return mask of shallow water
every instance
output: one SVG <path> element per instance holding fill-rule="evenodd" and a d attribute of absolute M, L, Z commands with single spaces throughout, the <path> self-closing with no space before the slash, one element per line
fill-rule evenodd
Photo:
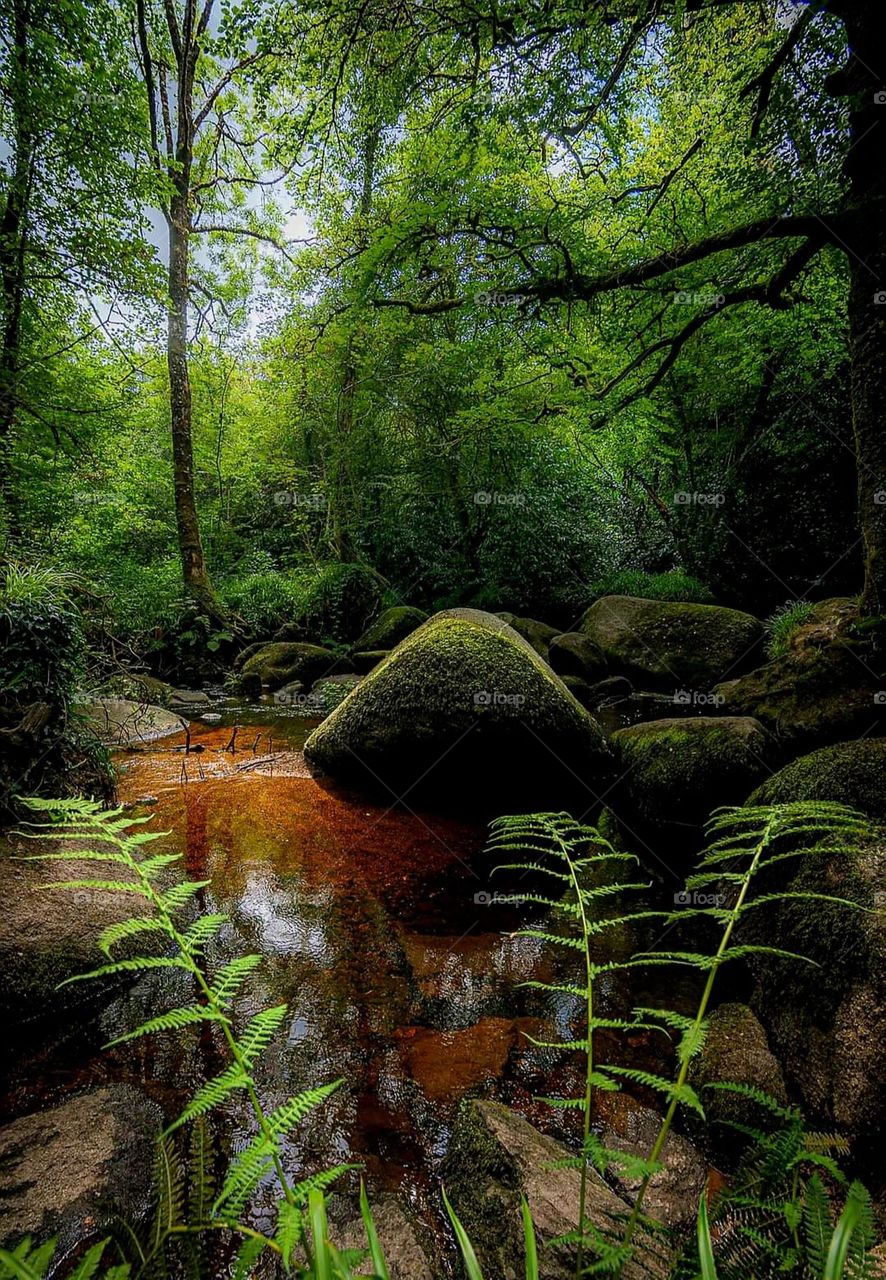
<path fill-rule="evenodd" d="M 569 953 L 514 934 L 532 911 L 528 904 L 488 901 L 492 895 L 518 893 L 521 885 L 482 871 L 485 830 L 476 824 L 386 805 L 311 775 L 300 749 L 313 723 L 268 709 L 229 709 L 211 724 L 193 723 L 188 756 L 182 735 L 118 757 L 120 800 L 152 810 L 169 846 L 183 853 L 188 877 L 211 882 L 200 896 L 199 908 L 230 915 L 212 962 L 251 950 L 265 958 L 235 1008 L 238 1020 L 284 1000 L 289 1006 L 287 1028 L 262 1063 L 261 1093 L 268 1106 L 306 1087 L 342 1077 L 342 1088 L 292 1136 L 288 1156 L 295 1175 L 344 1161 L 360 1164 L 372 1192 L 397 1190 L 431 1223 L 438 1221 L 435 1180 L 460 1100 L 474 1092 L 505 1100 L 560 1137 L 571 1120 L 532 1100 L 539 1094 L 576 1092 L 580 1064 L 576 1056 L 537 1048 L 529 1038 L 569 1037 L 581 1024 L 576 1002 L 520 987 L 524 981 L 555 978 Z M 106 1052 L 100 1046 L 158 1009 L 189 1000 L 189 993 L 150 979 L 118 996 L 61 1040 L 32 1044 L 13 1068 L 0 1104 L 6 1116 L 51 1103 L 70 1090 L 111 1080 L 127 1080 L 148 1090 L 172 1115 L 197 1082 L 218 1070 L 223 1058 L 211 1034 L 160 1036 Z M 669 1051 L 662 1038 L 641 1032 L 604 1049 L 611 1059 L 661 1069 Z M 652 1002 L 656 995 L 614 979 L 601 984 L 601 1013 Z M 220 1142 L 236 1148 L 252 1135 L 251 1116 L 235 1098 L 222 1116 Z M 609 937 L 609 948 L 626 948 L 638 939 Z"/>

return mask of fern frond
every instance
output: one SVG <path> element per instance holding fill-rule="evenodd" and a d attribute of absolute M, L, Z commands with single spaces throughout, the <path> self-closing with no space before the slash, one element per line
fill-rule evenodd
<path fill-rule="evenodd" d="M 199 1023 L 228 1021 L 216 1010 L 207 1006 L 194 1005 L 176 1008 L 154 1017 L 133 1030 L 121 1035 L 103 1046 L 108 1048 L 154 1033 L 176 1030 Z"/>
<path fill-rule="evenodd" d="M 167 1129 L 165 1134 L 170 1134 L 188 1122 L 207 1113 L 221 1104 L 231 1094 L 250 1087 L 251 1079 L 235 1061 L 218 1075 L 200 1087 L 179 1117 Z"/>

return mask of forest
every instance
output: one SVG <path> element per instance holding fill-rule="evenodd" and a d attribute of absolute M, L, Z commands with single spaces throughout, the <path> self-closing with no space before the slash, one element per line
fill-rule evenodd
<path fill-rule="evenodd" d="M 0 1014 L 0 1280 L 581 1280 L 875 1280 L 886 1273 L 886 429 L 886 53 L 879 0 L 0 0 Z"/>

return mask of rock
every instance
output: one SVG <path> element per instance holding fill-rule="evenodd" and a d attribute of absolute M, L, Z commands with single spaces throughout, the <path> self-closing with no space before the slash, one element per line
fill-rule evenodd
<path fill-rule="evenodd" d="M 645 687 L 706 691 L 719 682 L 752 666 L 759 655 L 765 632 L 762 622 L 748 614 L 718 606 L 648 600 L 626 596 L 605 596 L 593 604 L 582 617 L 580 630 L 596 642 L 610 667 Z"/>
<path fill-rule="evenodd" d="M 103 744 L 110 747 L 125 747 L 143 745 L 184 730 L 186 723 L 180 715 L 160 707 L 120 698 L 100 698 L 86 705 L 86 715 L 92 729 Z"/>
<path fill-rule="evenodd" d="M 170 709 L 175 711 L 182 710 L 195 714 L 199 714 L 201 710 L 207 710 L 211 708 L 212 702 L 209 696 L 203 691 L 172 689 L 169 698 L 168 705 Z"/>
<path fill-rule="evenodd" d="M 593 706 L 600 706 L 629 697 L 633 692 L 633 686 L 627 678 L 622 676 L 612 676 L 596 683 L 592 686 L 590 691 Z"/>
<path fill-rule="evenodd" d="M 551 643 L 548 653 L 548 659 L 552 667 L 558 674 L 579 676 L 589 681 L 599 680 L 606 672 L 606 659 L 599 645 L 590 636 L 577 632 L 568 632 L 555 637 Z"/>
<path fill-rule="evenodd" d="M 748 717 L 702 717 L 694 718 L 653 720 L 616 731 L 611 739 L 619 754 L 623 776 L 614 808 L 630 825 L 637 821 L 646 828 L 661 828 L 663 823 L 681 827 L 702 825 L 716 806 L 742 803 L 766 775 L 776 747 L 769 733 L 756 721 Z"/>
<path fill-rule="evenodd" d="M 421 610 L 410 606 L 397 606 L 387 609 L 372 623 L 353 645 L 354 650 L 362 652 L 392 649 L 428 619 L 428 614 Z"/>
<path fill-rule="evenodd" d="M 737 679 L 718 684 L 714 692 L 723 700 L 723 710 L 728 714 L 751 714 L 778 736 L 793 754 L 838 741 L 886 732 L 886 684 L 868 669 L 867 658 L 845 645 L 835 644 L 822 649 L 809 646 L 795 650 Z"/>
<path fill-rule="evenodd" d="M 728 1156 L 745 1143 L 732 1125 L 743 1125 L 766 1131 L 772 1128 L 773 1116 L 765 1107 L 751 1099 L 735 1093 L 704 1087 L 714 1083 L 730 1083 L 754 1086 L 784 1106 L 787 1102 L 785 1084 L 778 1062 L 770 1050 L 763 1026 L 749 1007 L 739 1003 L 727 1003 L 718 1007 L 711 1016 L 703 1048 L 691 1066 L 689 1080 L 699 1094 L 706 1113 L 706 1140 L 711 1150 L 722 1156 Z"/>
<path fill-rule="evenodd" d="M 556 1167 L 571 1154 L 562 1144 L 542 1134 L 514 1111 L 494 1101 L 468 1100 L 461 1106 L 442 1170 L 442 1179 L 449 1197 L 471 1239 L 484 1274 L 497 1280 L 521 1280 L 525 1273 L 520 1197 L 526 1195 L 539 1243 L 540 1280 L 569 1280 L 574 1274 L 574 1253 L 571 1246 L 544 1247 L 553 1239 L 577 1229 L 580 1175 L 575 1168 Z M 598 1227 L 616 1231 L 629 1206 L 593 1171 L 588 1178 L 586 1214 Z M 622 1272 L 623 1280 L 647 1280 L 668 1275 L 668 1260 L 660 1244 L 653 1251 L 645 1234 L 635 1235 L 635 1253 Z"/>
<path fill-rule="evenodd" d="M 472 610 L 453 610 L 436 615 L 406 639 L 310 737 L 304 747 L 307 759 L 333 775 L 384 785 L 394 796 L 409 794 L 411 805 L 421 796 L 460 804 L 478 802 L 487 808 L 535 807 L 544 802 L 562 807 L 567 797 L 579 790 L 586 807 L 594 800 L 594 787 L 610 772 L 611 756 L 601 730 L 525 640 L 495 616 Z"/>
<path fill-rule="evenodd" d="M 375 651 L 368 651 L 354 652 L 352 656 L 352 663 L 356 672 L 360 674 L 367 674 L 377 667 L 389 656 L 390 650 L 377 650 Z"/>
<path fill-rule="evenodd" d="M 252 642 L 239 652 L 235 658 L 233 664 L 234 671 L 242 671 L 244 665 L 249 659 L 273 641 L 268 640 Z"/>
<path fill-rule="evenodd" d="M 813 800 L 840 802 L 879 821 L 886 821 L 886 740 L 869 738 L 821 748 L 793 761 L 764 782 L 750 798 L 749 803 L 762 805 Z"/>
<path fill-rule="evenodd" d="M 750 1003 L 762 1022 L 792 1094 L 800 1099 L 810 1124 L 826 1132 L 840 1131 L 849 1139 L 862 1179 L 882 1177 L 882 1150 L 886 1137 L 886 969 L 886 849 L 881 832 L 874 831 L 855 853 L 817 856 L 781 864 L 788 870 L 796 869 L 786 886 L 791 892 L 820 893 L 857 902 L 869 910 L 860 912 L 829 902 L 789 899 L 749 914 L 738 941 L 769 944 L 775 939 L 779 947 L 815 961 L 812 965 L 757 953 L 749 959 L 757 985 Z"/>
<path fill-rule="evenodd" d="M 103 1087 L 70 1099 L 49 1110 L 21 1117 L 0 1129 L 0 1240 L 7 1248 L 26 1234 L 42 1241 L 58 1235 L 57 1265 L 78 1247 L 106 1236 L 121 1218 L 136 1227 L 149 1213 L 154 1190 L 153 1175 L 155 1146 L 163 1118 L 159 1108 L 134 1087 L 119 1084 Z"/>
<path fill-rule="evenodd" d="M 239 695 L 248 699 L 258 701 L 262 695 L 263 688 L 261 675 L 257 672 L 237 674 L 229 683 L 229 687 L 232 693 Z"/>
<path fill-rule="evenodd" d="M 532 645 L 533 649 L 544 659 L 548 660 L 548 650 L 551 643 L 558 634 L 558 629 L 534 619 L 517 616 L 511 613 L 503 612 L 496 615 Z"/>
<path fill-rule="evenodd" d="M 71 859 L 47 863 L 21 860 L 0 852 L 0 898 L 5 904 L 0 917 L 0 1014 L 5 1024 L 74 1015 L 82 1005 L 106 995 L 112 980 L 81 982 L 57 991 L 58 984 L 74 975 L 92 970 L 102 962 L 96 938 L 105 927 L 135 915 L 145 915 L 145 899 L 133 893 L 83 889 L 38 889 L 45 882 L 95 878 L 95 863 L 75 860 L 75 843 L 42 845 L 33 840 L 10 848 L 13 855 L 71 851 Z M 123 870 L 116 879 L 128 878 Z M 133 976 L 123 975 L 122 982 Z"/>
<path fill-rule="evenodd" d="M 430 1259 L 433 1255 L 431 1249 L 424 1244 L 424 1233 L 408 1208 L 393 1195 L 374 1196 L 370 1194 L 371 1209 L 378 1237 L 390 1274 L 390 1280 L 436 1280 Z M 368 1249 L 363 1217 L 357 1212 L 340 1226 L 334 1227 L 332 1234 L 337 1249 Z"/>
<path fill-rule="evenodd" d="M 475 1025 L 459 1030 L 439 1030 L 423 1027 L 403 1028 L 398 1037 L 400 1052 L 407 1066 L 409 1077 L 415 1081 L 432 1102 L 442 1102 L 456 1100 L 485 1081 L 502 1077 L 510 1053 L 517 1045 L 526 1020 L 497 1017 L 482 1017 Z M 537 1024 L 533 1021 L 531 1030 L 538 1031 Z"/>
<path fill-rule="evenodd" d="M 263 646 L 245 662 L 242 669 L 245 674 L 259 674 L 264 685 L 273 691 L 296 680 L 309 687 L 319 678 L 336 673 L 344 668 L 344 661 L 331 651 L 316 645 L 300 642 L 273 642 Z"/>
<path fill-rule="evenodd" d="M 685 1137 L 671 1129 L 661 1156 L 664 1168 L 651 1179 L 644 1200 L 645 1212 L 671 1227 L 693 1224 L 697 1218 L 699 1198 L 707 1182 L 708 1170 L 706 1162 L 694 1145 Z M 601 1092 L 596 1095 L 594 1115 L 595 1127 L 599 1126 L 599 1135 L 606 1146 L 639 1158 L 647 1158 L 659 1133 L 662 1117 L 650 1107 L 643 1106 L 625 1092 Z M 631 1178 L 614 1167 L 608 1171 L 620 1193 L 633 1203 L 640 1183 L 639 1177 Z"/>
<path fill-rule="evenodd" d="M 592 689 L 587 680 L 575 675 L 563 675 L 561 678 L 565 686 L 581 705 L 587 710 L 591 710 L 593 703 Z"/>

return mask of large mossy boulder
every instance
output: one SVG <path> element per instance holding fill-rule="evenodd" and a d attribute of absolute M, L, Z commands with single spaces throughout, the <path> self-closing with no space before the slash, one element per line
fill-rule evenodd
<path fill-rule="evenodd" d="M 614 807 L 629 828 L 636 824 L 645 829 L 700 827 L 717 806 L 742 803 L 768 773 L 776 747 L 770 734 L 754 719 L 747 717 L 707 717 L 673 718 L 640 723 L 615 732 L 611 739 L 619 755 L 622 777 Z"/>
<path fill-rule="evenodd" d="M 597 683 L 607 675 L 606 658 L 599 645 L 591 637 L 580 632 L 568 632 L 555 637 L 548 650 L 548 661 L 557 674 L 581 677 L 591 683 Z"/>
<path fill-rule="evenodd" d="M 548 624 L 535 619 L 520 616 L 507 612 L 502 612 L 495 615 L 510 626 L 520 635 L 531 644 L 539 656 L 547 660 L 549 647 L 551 643 L 558 634 L 558 630 Z"/>
<path fill-rule="evenodd" d="M 347 664 L 333 652 L 323 647 L 303 642 L 291 642 L 279 641 L 264 645 L 251 655 L 241 667 L 243 675 L 258 674 L 266 687 L 272 691 L 294 682 L 300 682 L 307 688 L 320 678 L 348 670 Z"/>
<path fill-rule="evenodd" d="M 886 739 L 867 739 L 845 742 L 818 749 L 791 762 L 764 782 L 751 797 L 750 803 L 763 805 L 815 800 L 839 802 L 881 822 L 886 822 Z"/>
<path fill-rule="evenodd" d="M 573 1153 L 553 1139 L 539 1132 L 525 1118 L 497 1102 L 472 1099 L 462 1104 L 441 1173 L 450 1201 L 470 1236 L 484 1274 L 497 1280 L 521 1280 L 526 1275 L 520 1197 L 526 1198 L 538 1238 L 540 1280 L 567 1280 L 575 1274 L 575 1245 L 550 1243 L 575 1231 L 579 1222 L 580 1174 L 576 1167 L 564 1167 Z M 585 1215 L 604 1233 L 618 1234 L 630 1207 L 626 1199 L 621 1199 L 593 1169 L 587 1180 Z M 635 1236 L 633 1253 L 622 1272 L 623 1280 L 656 1280 L 669 1274 L 667 1250 L 640 1231 Z"/>
<path fill-rule="evenodd" d="M 765 631 L 762 623 L 747 613 L 711 605 L 658 601 L 626 596 L 606 596 L 595 602 L 582 617 L 580 631 L 595 641 L 613 672 L 626 675 L 641 687 L 708 691 L 717 683 L 750 668 L 759 660 Z"/>
<path fill-rule="evenodd" d="M 355 642 L 353 646 L 355 651 L 372 651 L 392 649 L 428 619 L 428 614 L 417 608 L 410 606 L 396 606 L 387 609 L 371 624 Z"/>
<path fill-rule="evenodd" d="M 400 644 L 308 739 L 304 750 L 308 760 L 333 776 L 381 786 L 388 795 L 446 802 L 449 806 L 523 810 L 541 805 L 562 807 L 575 796 L 588 808 L 611 769 L 611 755 L 601 730 L 528 643 L 496 616 L 465 608 L 437 614 Z"/>
<path fill-rule="evenodd" d="M 886 948 L 886 916 L 883 887 L 886 882 L 886 844 L 881 827 L 873 829 L 854 852 L 819 853 L 780 864 L 793 873 L 784 882 L 788 892 L 805 896 L 781 900 L 749 915 L 743 922 L 739 942 L 777 946 L 814 962 L 809 964 L 762 952 L 751 955 L 750 964 L 757 983 L 750 1003 L 767 1032 L 769 1044 L 782 1068 L 790 1093 L 800 1100 L 809 1123 L 818 1130 L 841 1133 L 851 1142 L 855 1164 L 864 1178 L 882 1181 L 882 1151 L 886 1136 Z M 859 912 L 834 901 L 812 900 L 811 893 L 854 902 L 867 909 Z"/>
<path fill-rule="evenodd" d="M 10 1248 L 27 1235 L 40 1242 L 58 1238 L 52 1274 L 63 1269 L 65 1261 L 88 1244 L 110 1234 L 123 1221 L 136 1231 L 147 1215 L 156 1191 L 153 1176 L 157 1138 L 163 1118 L 159 1107 L 135 1088 L 115 1083 L 72 1098 L 49 1110 L 25 1115 L 0 1128 L 0 1245 Z"/>

